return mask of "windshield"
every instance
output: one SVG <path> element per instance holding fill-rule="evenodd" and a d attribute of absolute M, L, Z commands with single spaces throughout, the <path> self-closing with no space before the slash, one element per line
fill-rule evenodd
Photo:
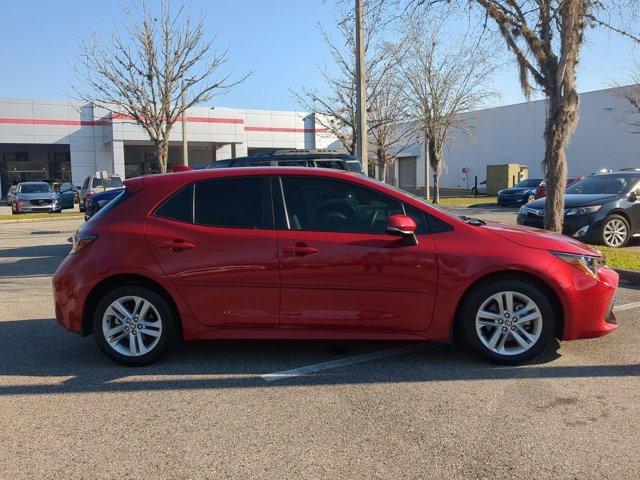
<path fill-rule="evenodd" d="M 633 185 L 639 181 L 640 177 L 608 175 L 596 175 L 586 177 L 567 188 L 566 193 L 569 194 L 622 194 L 630 190 Z"/>
<path fill-rule="evenodd" d="M 514 188 L 533 188 L 537 187 L 540 183 L 540 179 L 526 179 L 519 182 L 519 183 L 514 186 Z"/>
<path fill-rule="evenodd" d="M 21 193 L 27 194 L 42 193 L 50 193 L 53 191 L 50 185 L 44 183 L 39 184 L 23 184 L 21 187 Z"/>
<path fill-rule="evenodd" d="M 92 182 L 92 188 L 100 187 L 111 188 L 123 187 L 123 182 L 119 177 L 115 177 L 101 178 L 94 178 Z"/>

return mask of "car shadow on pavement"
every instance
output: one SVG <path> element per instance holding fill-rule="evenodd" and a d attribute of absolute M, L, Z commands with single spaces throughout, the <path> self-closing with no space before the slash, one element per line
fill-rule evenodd
<path fill-rule="evenodd" d="M 81 393 L 202 389 L 259 388 L 288 385 L 315 385 L 455 381 L 537 378 L 567 378 L 640 376 L 640 365 L 604 365 L 556 366 L 551 362 L 559 356 L 557 342 L 534 364 L 515 367 L 498 366 L 485 363 L 461 348 L 437 344 L 426 344 L 424 349 L 367 362 L 349 365 L 319 373 L 267 383 L 261 375 L 404 345 L 396 342 L 213 341 L 182 344 L 160 362 L 147 367 L 129 368 L 114 364 L 100 353 L 91 338 L 84 338 L 67 333 L 51 319 L 0 322 L 0 338 L 9 339 L 0 351 L 0 396 L 33 394 Z M 11 377 L 30 377 L 28 383 L 21 379 L 14 383 Z"/>
<path fill-rule="evenodd" d="M 71 248 L 71 244 L 56 244 L 52 245 L 30 246 L 0 249 L 0 277 L 8 277 L 37 276 L 52 275 Z"/>

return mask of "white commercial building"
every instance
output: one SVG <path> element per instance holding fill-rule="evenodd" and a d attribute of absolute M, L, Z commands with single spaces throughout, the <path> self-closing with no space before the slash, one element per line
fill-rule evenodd
<path fill-rule="evenodd" d="M 477 111 L 466 115 L 467 121 L 471 128 L 472 138 L 458 135 L 453 145 L 445 151 L 446 167 L 441 177 L 441 186 L 453 188 L 467 188 L 467 177 L 462 170 L 467 169 L 469 186 L 473 186 L 476 175 L 481 183 L 486 177 L 486 165 L 511 163 L 527 165 L 530 178 L 543 177 L 542 164 L 545 146 L 543 135 L 545 125 L 546 101 L 542 100 Z M 640 136 L 628 132 L 628 128 L 621 120 L 630 109 L 630 105 L 624 100 L 615 95 L 614 88 L 580 94 L 579 123 L 567 151 L 569 171 L 569 176 L 583 176 L 603 168 L 640 167 Z M 412 150 L 404 154 L 397 164 L 392 175 L 402 188 L 424 188 L 424 160 L 422 146 L 417 145 Z"/>
<path fill-rule="evenodd" d="M 127 178 L 158 171 L 151 143 L 142 128 L 123 116 L 115 115 L 86 104 L 32 100 L 0 99 L 0 186 L 3 197 L 13 182 L 54 178 L 81 184 L 86 176 L 97 171 L 107 171 Z M 283 148 L 324 148 L 336 142 L 316 120 L 314 115 L 302 112 L 199 107 L 190 109 L 186 115 L 190 165 L 200 165 L 227 158 Z M 177 121 L 170 136 L 169 164 L 182 163 L 182 126 Z"/>

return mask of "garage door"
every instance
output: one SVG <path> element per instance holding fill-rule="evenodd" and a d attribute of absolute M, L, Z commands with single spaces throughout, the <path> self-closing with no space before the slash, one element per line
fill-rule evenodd
<path fill-rule="evenodd" d="M 399 159 L 399 186 L 402 188 L 416 188 L 416 171 L 417 157 L 406 157 Z"/>

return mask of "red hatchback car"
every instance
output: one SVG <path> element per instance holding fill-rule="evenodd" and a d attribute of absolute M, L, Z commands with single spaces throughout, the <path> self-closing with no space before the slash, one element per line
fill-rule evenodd
<path fill-rule="evenodd" d="M 125 191 L 82 226 L 74 236 L 74 246 L 53 277 L 57 322 L 75 333 L 93 335 L 100 349 L 115 361 L 129 365 L 147 364 L 161 357 L 177 339 L 397 340 L 450 342 L 459 334 L 470 348 L 492 360 L 505 363 L 523 362 L 539 354 L 554 337 L 566 340 L 598 337 L 616 329 L 612 306 L 619 276 L 605 265 L 600 253 L 571 238 L 538 230 L 455 217 L 401 191 L 357 174 L 323 169 L 266 167 L 260 168 L 202 170 L 135 178 L 125 182 Z"/>

